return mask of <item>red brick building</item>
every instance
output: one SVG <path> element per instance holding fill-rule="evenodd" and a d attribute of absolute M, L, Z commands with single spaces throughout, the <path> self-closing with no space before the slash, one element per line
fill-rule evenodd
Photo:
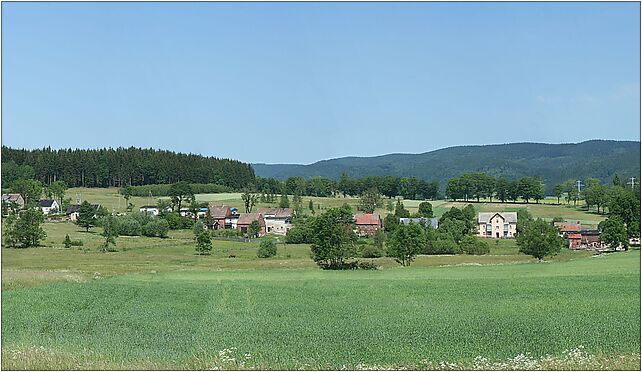
<path fill-rule="evenodd" d="M 375 236 L 376 232 L 382 228 L 382 222 L 380 216 L 377 214 L 358 214 L 354 216 L 355 219 L 356 231 L 359 236 Z"/>

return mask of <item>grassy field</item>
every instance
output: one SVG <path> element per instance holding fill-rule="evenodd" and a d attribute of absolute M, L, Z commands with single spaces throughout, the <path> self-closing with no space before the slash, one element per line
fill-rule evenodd
<path fill-rule="evenodd" d="M 604 368 L 639 369 L 640 330 L 640 251 L 631 252 L 543 263 L 474 266 L 387 268 L 378 271 L 328 272 L 312 268 L 261 270 L 176 270 L 169 272 L 144 272 L 108 277 L 96 276 L 77 281 L 64 281 L 3 291 L 2 314 L 3 369 L 60 369 L 129 368 L 210 369 L 278 369 L 445 368 L 476 368 L 496 364 L 526 369 L 531 366 L 600 367 L 594 363 L 609 363 Z"/>
<path fill-rule="evenodd" d="M 310 246 L 279 244 L 276 258 L 257 259 L 258 239 L 251 242 L 214 240 L 212 256 L 197 256 L 191 230 L 170 231 L 168 238 L 118 237 L 117 252 L 99 253 L 100 227 L 87 232 L 68 222 L 44 223 L 47 236 L 42 247 L 27 249 L 2 249 L 2 369 L 485 369 L 640 369 L 640 250 L 595 256 L 588 252 L 565 250 L 541 263 L 519 252 L 514 240 L 490 240 L 491 253 L 483 256 L 454 255 L 418 256 L 410 268 L 402 268 L 390 258 L 372 259 L 382 269 L 374 271 L 331 272 L 319 270 L 310 258 Z M 531 205 L 527 207 L 536 217 L 578 219 L 587 224 L 601 217 L 565 206 Z M 83 199 L 117 209 L 116 189 L 89 189 L 83 193 Z M 204 194 L 197 199 L 242 207 L 239 194 Z M 311 198 L 325 208 L 358 201 L 350 198 Z M 475 203 L 477 210 L 511 210 L 522 205 Z M 463 203 L 432 202 L 437 215 Z M 84 242 L 83 247 L 64 248 L 62 243 L 65 235 Z M 416 209 L 420 201 L 405 201 L 406 208 Z M 142 197 L 133 203 L 148 204 Z"/>

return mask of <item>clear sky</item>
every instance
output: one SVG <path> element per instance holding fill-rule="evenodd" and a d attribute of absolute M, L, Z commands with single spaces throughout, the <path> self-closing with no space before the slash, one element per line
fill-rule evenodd
<path fill-rule="evenodd" d="M 367 156 L 391 153 L 418 153 L 455 145 L 521 142 L 579 142 L 590 138 L 640 140 L 640 3 L 270 3 L 2 3 L 2 8 L 2 144 L 15 147 L 87 148 L 129 146 L 151 147 L 266 163 L 308 163 L 347 155 Z"/>

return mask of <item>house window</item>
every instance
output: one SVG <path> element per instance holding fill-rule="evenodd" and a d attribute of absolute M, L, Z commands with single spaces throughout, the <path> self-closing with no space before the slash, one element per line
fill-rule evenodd
<path fill-rule="evenodd" d="M 487 232 L 491 232 L 492 230 L 492 226 L 491 224 L 487 224 L 486 226 L 486 230 Z"/>

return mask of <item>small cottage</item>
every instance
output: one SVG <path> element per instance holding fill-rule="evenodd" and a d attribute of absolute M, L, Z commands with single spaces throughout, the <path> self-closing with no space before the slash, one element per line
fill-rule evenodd
<path fill-rule="evenodd" d="M 57 213 L 60 209 L 59 205 L 56 200 L 46 199 L 44 199 L 39 201 L 39 206 L 42 211 L 45 215 L 53 214 Z"/>

